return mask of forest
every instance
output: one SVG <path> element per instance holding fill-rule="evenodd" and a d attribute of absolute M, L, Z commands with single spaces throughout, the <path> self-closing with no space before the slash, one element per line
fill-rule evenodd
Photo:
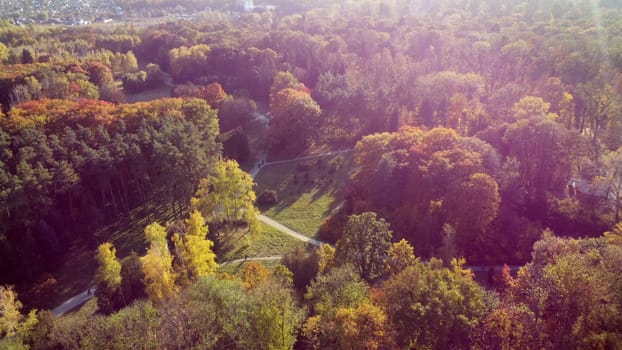
<path fill-rule="evenodd" d="M 18 25 L 0 19 L 0 349 L 622 349 L 622 57 L 622 4 L 614 0 L 473 0 L 257 1 L 252 11 L 230 1 L 143 1 L 118 2 L 131 13 L 160 13 L 177 4 L 177 11 L 189 11 L 193 17 L 80 26 Z M 55 312 L 63 301 L 84 290 L 85 302 L 70 312 Z M 306 198 L 317 207 L 332 199 L 316 216 L 295 212 Z"/>

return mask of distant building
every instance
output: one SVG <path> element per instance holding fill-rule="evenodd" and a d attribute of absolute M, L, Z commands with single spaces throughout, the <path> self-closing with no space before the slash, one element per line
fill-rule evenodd
<path fill-rule="evenodd" d="M 241 9 L 246 12 L 250 12 L 254 10 L 255 9 L 254 0 L 238 0 L 238 7 L 239 5 Z"/>

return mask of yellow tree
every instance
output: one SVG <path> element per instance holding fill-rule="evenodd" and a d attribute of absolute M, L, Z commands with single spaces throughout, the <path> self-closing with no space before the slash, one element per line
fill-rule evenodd
<path fill-rule="evenodd" d="M 151 243 L 146 255 L 141 258 L 141 260 L 144 276 L 144 282 L 147 294 L 152 301 L 159 303 L 176 293 L 177 289 L 174 282 L 175 278 L 172 268 L 172 257 L 169 251 L 166 239 L 166 232 L 164 228 L 156 222 L 146 227 L 145 232 L 146 239 Z"/>
<path fill-rule="evenodd" d="M 269 270 L 262 264 L 257 262 L 251 261 L 245 268 L 243 272 L 243 276 L 244 286 L 248 289 L 254 289 L 258 287 L 270 274 Z"/>
<path fill-rule="evenodd" d="M 209 228 L 204 224 L 204 219 L 198 211 L 194 211 L 186 221 L 188 229 L 185 235 L 181 235 L 176 233 L 173 237 L 173 241 L 180 256 L 181 262 L 190 277 L 195 280 L 201 277 L 215 272 L 217 265 L 215 260 L 216 256 L 212 250 L 214 243 L 206 237 Z"/>
<path fill-rule="evenodd" d="M 0 348 L 5 349 L 28 349 L 23 343 L 24 337 L 28 336 L 33 327 L 37 324 L 36 310 L 31 310 L 27 316 L 22 315 L 20 311 L 22 307 L 21 302 L 17 299 L 17 295 L 14 291 L 12 286 L 0 286 Z"/>
<path fill-rule="evenodd" d="M 121 264 L 116 255 L 116 250 L 111 243 L 105 242 L 98 247 L 97 253 L 98 269 L 96 275 L 98 282 L 102 282 L 111 290 L 116 290 L 121 283 Z"/>
<path fill-rule="evenodd" d="M 391 247 L 388 252 L 388 256 L 386 262 L 387 266 L 387 270 L 392 274 L 396 274 L 418 261 L 414 254 L 414 249 L 404 238 L 398 242 L 393 243 Z"/>
<path fill-rule="evenodd" d="M 216 164 L 214 171 L 210 176 L 201 180 L 197 191 L 192 199 L 192 205 L 197 210 L 206 218 L 212 222 L 217 223 L 225 223 L 230 225 L 240 222 L 246 223 L 249 227 L 249 231 L 255 232 L 257 228 L 257 217 L 259 213 L 258 209 L 254 205 L 256 198 L 253 188 L 254 184 L 252 177 L 241 169 L 235 160 L 224 160 Z"/>
<path fill-rule="evenodd" d="M 318 250 L 319 259 L 318 264 L 318 273 L 322 273 L 326 272 L 335 266 L 335 252 L 336 252 L 334 247 L 328 244 L 322 244 Z"/>
<path fill-rule="evenodd" d="M 96 288 L 97 303 L 100 311 L 106 313 L 110 313 L 116 310 L 126 304 L 124 296 L 120 288 L 122 280 L 121 273 L 121 264 L 116 255 L 116 250 L 111 243 L 106 242 L 100 245 L 97 250 L 96 259 L 98 263 L 98 268 L 96 274 L 97 290 Z"/>
<path fill-rule="evenodd" d="M 366 301 L 356 308 L 341 308 L 336 311 L 334 323 L 328 322 L 329 325 L 334 325 L 337 335 L 338 348 L 343 349 L 367 349 L 394 348 L 393 334 L 386 313 L 378 307 Z"/>

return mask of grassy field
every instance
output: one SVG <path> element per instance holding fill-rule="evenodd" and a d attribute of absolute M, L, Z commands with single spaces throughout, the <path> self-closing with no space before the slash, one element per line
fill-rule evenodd
<path fill-rule="evenodd" d="M 342 201 L 344 190 L 347 186 L 354 172 L 355 164 L 352 152 L 309 160 L 270 165 L 262 169 L 255 179 L 258 185 L 256 191 L 258 196 L 265 190 L 269 189 L 277 191 L 279 202 L 274 206 L 260 208 L 264 214 L 297 231 L 311 237 L 315 236 L 321 224 L 338 206 Z"/>
<path fill-rule="evenodd" d="M 248 256 L 248 258 L 281 255 L 293 250 L 298 247 L 304 246 L 306 243 L 284 234 L 272 227 L 260 222 L 260 232 L 255 235 L 238 235 L 231 238 L 232 244 L 226 248 L 226 252 L 218 257 L 218 262 L 223 262 L 238 259 L 242 259 Z"/>

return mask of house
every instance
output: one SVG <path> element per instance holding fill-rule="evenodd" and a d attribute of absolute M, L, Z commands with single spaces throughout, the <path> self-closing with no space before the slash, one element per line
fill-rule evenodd
<path fill-rule="evenodd" d="M 254 10 L 255 6 L 254 4 L 254 0 L 238 0 L 237 4 L 242 10 L 246 12 L 250 12 Z"/>

